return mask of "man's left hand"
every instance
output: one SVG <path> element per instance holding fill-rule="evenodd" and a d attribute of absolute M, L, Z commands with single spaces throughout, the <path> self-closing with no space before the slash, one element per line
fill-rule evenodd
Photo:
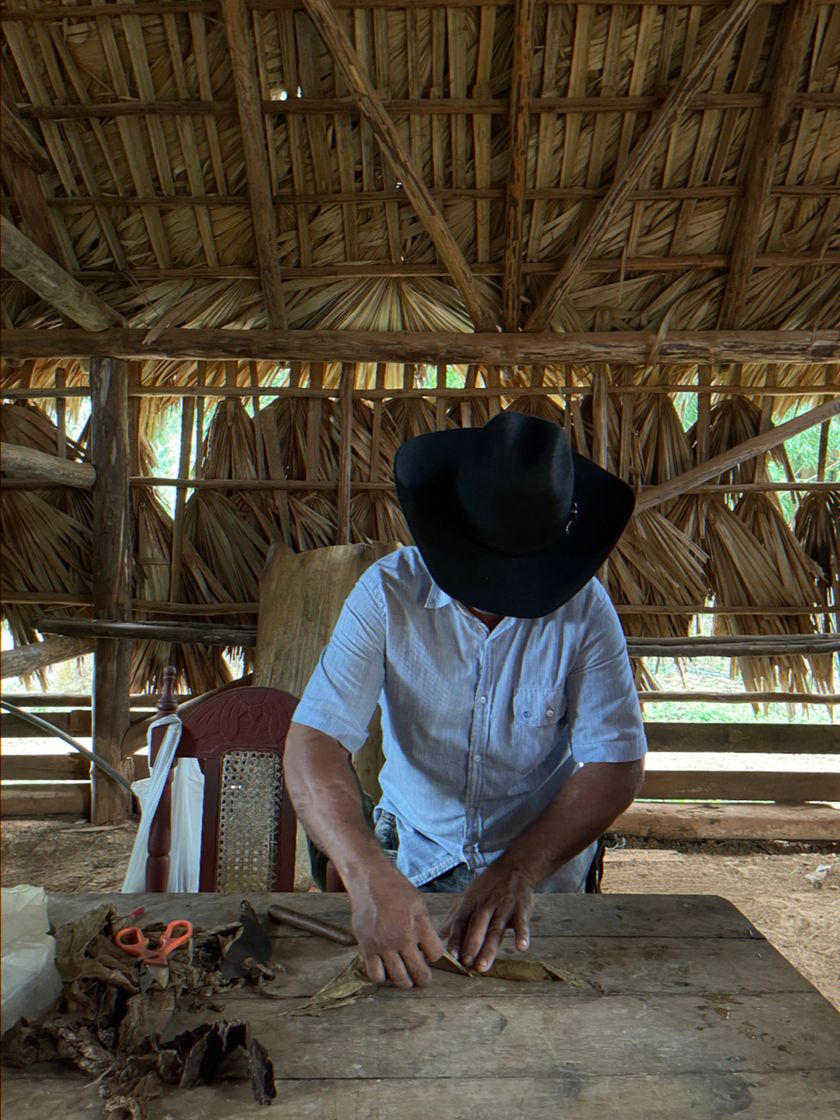
<path fill-rule="evenodd" d="M 483 973 L 491 968 L 506 930 L 513 928 L 517 950 L 523 951 L 528 948 L 530 939 L 530 920 L 533 907 L 533 884 L 523 872 L 505 867 L 503 859 L 499 859 L 482 873 L 465 891 L 460 901 L 449 914 L 439 934 L 446 941 L 448 950 L 466 966 Z"/>

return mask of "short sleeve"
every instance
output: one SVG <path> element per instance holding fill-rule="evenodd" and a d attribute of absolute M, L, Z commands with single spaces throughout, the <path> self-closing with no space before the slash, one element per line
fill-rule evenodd
<path fill-rule="evenodd" d="M 567 720 L 573 757 L 578 763 L 634 761 L 643 757 L 647 749 L 642 716 L 623 630 L 615 610 L 602 586 L 593 580 L 593 597 L 587 616 L 578 654 L 566 682 Z"/>
<path fill-rule="evenodd" d="M 348 596 L 330 639 L 295 711 L 294 722 L 314 728 L 336 739 L 350 752 L 358 751 L 367 739 L 369 725 L 382 691 L 385 673 L 385 617 L 384 604 L 369 573 L 365 573 Z"/>

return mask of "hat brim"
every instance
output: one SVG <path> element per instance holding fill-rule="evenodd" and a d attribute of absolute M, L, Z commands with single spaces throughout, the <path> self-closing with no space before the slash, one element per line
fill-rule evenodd
<path fill-rule="evenodd" d="M 456 497 L 455 479 L 459 464 L 473 452 L 478 429 L 458 429 L 424 435 L 401 446 L 395 459 L 395 481 L 398 498 L 409 528 L 432 578 L 447 594 L 466 605 L 504 616 L 532 618 L 548 615 L 572 598 L 596 573 L 616 545 L 632 514 L 636 496 L 629 485 L 584 457 L 573 452 L 575 475 L 573 498 L 579 510 L 569 533 L 564 532 L 543 550 L 524 554 L 499 552 L 480 543 L 470 535 Z"/>

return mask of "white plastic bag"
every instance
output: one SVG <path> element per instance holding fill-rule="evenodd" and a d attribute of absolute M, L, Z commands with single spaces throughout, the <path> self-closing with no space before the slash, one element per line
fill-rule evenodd
<path fill-rule="evenodd" d="M 18 886 L 2 889 L 2 1021 L 0 1028 L 4 1034 L 22 1017 L 34 1019 L 48 1009 L 58 997 L 62 988 L 61 978 L 55 966 L 55 940 L 48 932 L 47 895 L 42 887 Z"/>
<path fill-rule="evenodd" d="M 199 889 L 204 782 L 204 777 L 197 759 L 183 758 L 175 764 L 171 793 L 171 843 L 169 857 L 169 874 L 166 890 L 174 892 L 194 893 Z M 146 866 L 151 826 L 176 755 L 182 727 L 179 716 L 172 714 L 154 721 L 149 728 L 147 741 L 150 747 L 152 732 L 156 727 L 166 727 L 163 740 L 148 779 L 143 779 L 132 784 L 132 789 L 140 801 L 141 820 L 122 888 L 123 892 L 144 892 L 146 888 Z"/>

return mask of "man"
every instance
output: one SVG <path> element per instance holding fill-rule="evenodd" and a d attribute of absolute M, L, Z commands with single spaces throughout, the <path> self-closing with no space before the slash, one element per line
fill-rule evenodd
<path fill-rule="evenodd" d="M 641 786 L 645 739 L 624 637 L 614 609 L 594 574 L 610 553 L 633 511 L 633 492 L 626 484 L 572 451 L 561 426 L 516 413 L 501 413 L 481 429 L 452 430 L 418 437 L 401 446 L 395 461 L 396 492 L 417 546 L 389 554 L 366 571 L 347 599 L 341 617 L 298 706 L 286 743 L 285 768 L 289 790 L 308 835 L 331 857 L 350 895 L 355 933 L 372 980 L 404 987 L 429 983 L 430 967 L 447 945 L 465 964 L 483 971 L 491 967 L 506 928 L 513 928 L 517 949 L 527 949 L 533 892 L 585 890 L 602 832 L 633 800 Z M 374 833 L 363 817 L 347 754 L 362 747 L 376 704 L 381 703 L 384 759 Z M 421 891 L 463 891 L 439 935 L 432 926 Z"/>

